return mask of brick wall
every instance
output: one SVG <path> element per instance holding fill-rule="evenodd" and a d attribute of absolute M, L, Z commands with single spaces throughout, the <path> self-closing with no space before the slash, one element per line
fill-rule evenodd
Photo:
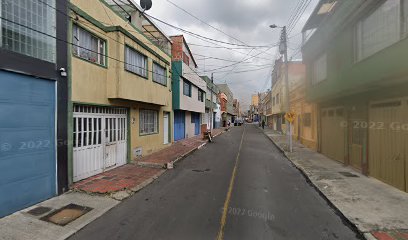
<path fill-rule="evenodd" d="M 182 61 L 183 59 L 183 36 L 172 36 L 171 39 L 173 41 L 172 50 L 172 61 Z"/>

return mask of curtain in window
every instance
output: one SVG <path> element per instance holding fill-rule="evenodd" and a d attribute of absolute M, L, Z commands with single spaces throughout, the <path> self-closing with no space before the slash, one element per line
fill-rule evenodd
<path fill-rule="evenodd" d="M 129 47 L 126 47 L 125 54 L 125 62 L 126 62 L 125 66 L 126 70 L 127 70 L 147 78 L 147 58 Z"/>
<path fill-rule="evenodd" d="M 105 43 L 104 41 L 94 36 L 90 33 L 84 29 L 75 25 L 73 27 L 73 38 L 72 40 L 74 45 L 73 48 L 73 53 L 77 56 L 91 62 L 97 63 L 101 65 L 105 64 L 104 58 L 105 59 L 104 53 Z"/>
<path fill-rule="evenodd" d="M 154 110 L 141 110 L 140 113 L 140 134 L 148 134 L 157 133 L 158 131 L 158 112 Z"/>
<path fill-rule="evenodd" d="M 313 66 L 313 74 L 312 83 L 313 85 L 318 83 L 326 79 L 327 77 L 327 55 L 325 54 L 323 54 L 316 60 Z"/>
<path fill-rule="evenodd" d="M 160 64 L 154 63 L 153 66 L 153 81 L 154 81 L 163 85 L 167 85 L 166 73 L 166 69 L 159 65 Z"/>
<path fill-rule="evenodd" d="M 387 0 L 367 18 L 359 22 L 357 29 L 358 53 L 358 60 L 363 59 L 397 42 L 400 38 L 400 0 Z"/>
<path fill-rule="evenodd" d="M 55 62 L 56 54 L 56 25 L 55 0 L 42 0 L 44 2 L 27 0 L 0 0 L 0 16 L 7 20 L 0 20 L 1 29 L 0 30 L 0 47 L 5 49 L 36 58 L 50 62 Z M 29 28 L 37 30 L 35 31 L 29 29 Z"/>
<path fill-rule="evenodd" d="M 404 0 L 402 1 L 403 7 L 403 13 L 404 29 L 404 35 L 407 36 L 408 36 L 408 0 Z"/>
<path fill-rule="evenodd" d="M 189 83 L 185 81 L 183 81 L 183 94 L 187 96 L 191 96 L 191 88 Z"/>

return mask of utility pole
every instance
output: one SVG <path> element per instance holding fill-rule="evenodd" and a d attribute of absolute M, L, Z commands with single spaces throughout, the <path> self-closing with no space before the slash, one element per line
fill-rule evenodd
<path fill-rule="evenodd" d="M 289 71 L 289 65 L 287 53 L 287 30 L 286 26 L 282 27 L 276 26 L 278 25 L 272 24 L 274 25 L 270 25 L 270 28 L 282 28 L 282 30 L 280 40 L 280 44 L 279 48 L 280 54 L 284 54 L 285 68 L 285 100 L 286 98 L 285 105 L 285 109 L 286 113 L 290 113 L 290 98 L 289 93 L 290 95 L 289 88 L 289 77 L 288 79 Z M 292 152 L 292 128 L 291 123 L 292 122 L 288 121 L 288 127 L 286 131 L 288 137 L 289 151 Z"/>
<path fill-rule="evenodd" d="M 280 48 L 282 54 L 283 53 L 285 61 L 285 96 L 286 100 L 285 109 L 286 113 L 290 113 L 290 98 L 289 93 L 290 95 L 289 86 L 289 65 L 287 52 L 287 35 L 286 26 L 282 27 L 281 44 Z M 288 122 L 288 127 L 286 132 L 288 136 L 289 147 L 289 151 L 292 152 L 292 125 L 290 121 L 286 121 Z"/>
<path fill-rule="evenodd" d="M 211 76 L 211 89 L 210 87 L 211 94 L 210 105 L 211 103 L 210 108 L 210 132 L 212 132 L 213 126 L 212 126 L 214 121 L 213 120 L 213 96 L 214 80 L 214 73 L 212 73 Z"/>

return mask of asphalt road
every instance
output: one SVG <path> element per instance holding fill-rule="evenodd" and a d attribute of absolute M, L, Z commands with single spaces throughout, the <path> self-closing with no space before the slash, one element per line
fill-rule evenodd
<path fill-rule="evenodd" d="M 306 181 L 299 171 L 293 167 L 277 148 L 273 145 L 255 125 L 247 125 L 243 127 L 235 127 L 230 131 L 216 138 L 214 142 L 197 151 L 178 164 L 174 170 L 168 171 L 152 184 L 125 201 L 74 235 L 70 239 L 139 239 L 144 240 L 175 239 L 179 240 L 218 239 L 232 240 L 241 239 L 274 239 L 308 239 L 312 240 L 325 239 L 358 239 L 356 235 Z"/>

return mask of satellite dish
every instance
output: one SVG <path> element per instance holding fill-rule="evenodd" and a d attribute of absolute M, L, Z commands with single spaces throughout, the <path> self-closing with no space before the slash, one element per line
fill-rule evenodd
<path fill-rule="evenodd" d="M 152 0 L 140 0 L 140 5 L 144 11 L 145 11 L 149 10 L 152 6 Z"/>

